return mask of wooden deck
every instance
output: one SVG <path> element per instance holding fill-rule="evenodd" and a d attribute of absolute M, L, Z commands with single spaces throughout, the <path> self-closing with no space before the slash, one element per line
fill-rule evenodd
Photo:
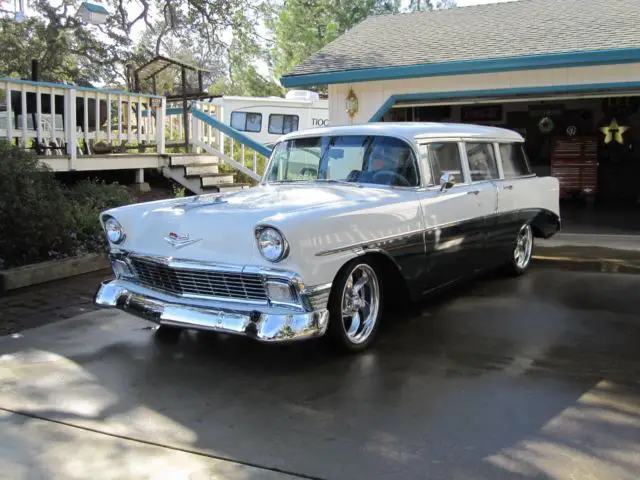
<path fill-rule="evenodd" d="M 166 155 L 154 153 L 140 153 L 132 154 L 125 153 L 121 154 L 85 155 L 78 156 L 73 160 L 68 156 L 63 155 L 57 156 L 39 156 L 40 161 L 46 164 L 55 172 L 86 171 L 131 170 L 139 169 L 160 168 L 166 165 Z"/>

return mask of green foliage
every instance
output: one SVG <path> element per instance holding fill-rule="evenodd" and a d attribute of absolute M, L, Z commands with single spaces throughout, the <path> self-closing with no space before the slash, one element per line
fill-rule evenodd
<path fill-rule="evenodd" d="M 0 141 L 0 236 L 0 268 L 6 268 L 90 252 L 103 251 L 107 244 L 98 220 L 98 213 L 105 209 L 131 203 L 134 199 L 123 187 L 88 181 L 81 182 L 72 188 L 63 187 L 56 179 L 52 171 L 39 162 L 36 156 L 4 141 Z"/>
<path fill-rule="evenodd" d="M 326 45 L 370 15 L 384 13 L 397 13 L 400 8 L 399 2 L 394 0 L 354 0 L 350 1 L 330 0 L 288 0 L 280 11 L 275 13 L 267 22 L 267 26 L 275 33 L 275 45 L 271 52 L 274 68 L 274 74 L 278 78 L 291 70 Z M 324 91 L 327 89 L 319 87 L 315 90 Z"/>

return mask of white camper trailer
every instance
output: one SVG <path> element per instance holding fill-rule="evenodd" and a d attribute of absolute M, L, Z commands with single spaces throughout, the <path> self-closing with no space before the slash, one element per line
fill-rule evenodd
<path fill-rule="evenodd" d="M 320 98 L 316 92 L 300 90 L 292 90 L 287 93 L 285 98 L 277 97 L 256 97 L 224 96 L 211 101 L 216 107 L 216 115 L 218 120 L 260 143 L 266 145 L 274 144 L 282 135 L 295 131 L 321 126 L 329 126 L 328 100 Z"/>

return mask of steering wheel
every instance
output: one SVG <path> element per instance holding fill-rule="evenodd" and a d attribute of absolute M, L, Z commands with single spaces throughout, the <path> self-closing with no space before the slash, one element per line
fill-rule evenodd
<path fill-rule="evenodd" d="M 411 185 L 407 179 L 403 176 L 396 172 L 389 170 L 381 170 L 374 174 L 372 179 L 374 183 L 378 183 L 376 181 L 378 177 L 382 177 L 384 176 L 391 177 L 397 180 L 398 184 L 401 186 L 410 187 Z M 384 182 L 388 185 L 389 183 Z M 393 183 L 390 184 L 393 185 Z"/>

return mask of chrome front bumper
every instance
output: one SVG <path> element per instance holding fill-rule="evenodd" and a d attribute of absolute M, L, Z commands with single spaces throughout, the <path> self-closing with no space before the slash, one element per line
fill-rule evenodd
<path fill-rule="evenodd" d="M 97 306 L 116 308 L 162 325 L 168 325 L 200 330 L 208 330 L 251 337 L 264 342 L 278 342 L 307 339 L 322 336 L 326 332 L 329 316 L 327 308 L 309 311 L 246 304 L 180 298 L 150 289 L 122 279 L 116 279 L 102 282 L 95 296 L 94 302 Z"/>

